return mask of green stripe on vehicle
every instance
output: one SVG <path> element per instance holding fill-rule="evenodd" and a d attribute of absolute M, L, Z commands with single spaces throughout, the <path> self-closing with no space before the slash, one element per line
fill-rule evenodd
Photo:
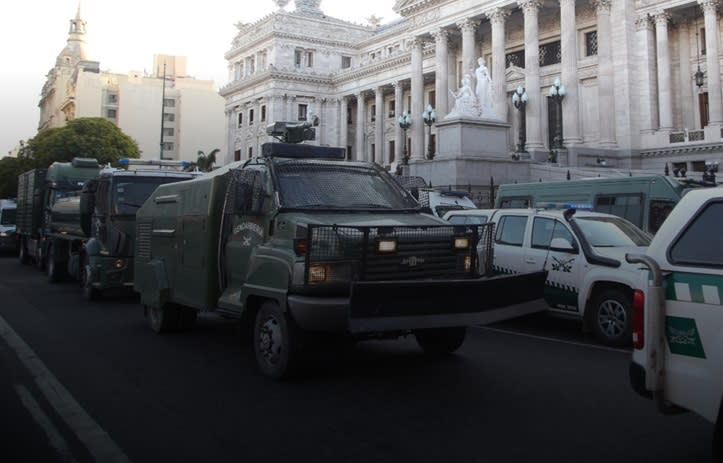
<path fill-rule="evenodd" d="M 675 272 L 665 276 L 666 300 L 690 302 L 704 304 L 720 305 L 723 300 L 723 276 L 689 273 Z"/>
<path fill-rule="evenodd" d="M 666 319 L 666 337 L 671 352 L 675 354 L 704 359 L 706 358 L 699 332 L 695 320 L 690 318 L 668 316 Z"/>

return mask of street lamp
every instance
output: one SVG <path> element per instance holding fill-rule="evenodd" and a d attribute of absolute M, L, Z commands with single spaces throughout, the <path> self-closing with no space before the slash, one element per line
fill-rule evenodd
<path fill-rule="evenodd" d="M 549 90 L 549 95 L 555 105 L 555 134 L 552 141 L 551 149 L 558 149 L 563 147 L 562 120 L 562 112 L 561 103 L 566 94 L 565 86 L 560 84 L 560 79 L 556 78 Z"/>
<path fill-rule="evenodd" d="M 407 111 L 405 111 L 398 117 L 398 122 L 400 127 L 403 131 L 403 152 L 402 165 L 408 165 L 407 142 L 407 131 L 410 127 L 412 123 L 411 117 Z"/>
<path fill-rule="evenodd" d="M 526 124 L 525 107 L 528 101 L 528 96 L 525 90 L 522 86 L 518 86 L 512 96 L 512 100 L 514 107 L 518 110 L 520 114 L 519 137 L 516 153 L 526 153 L 525 149 L 526 139 Z"/>
<path fill-rule="evenodd" d="M 428 148 L 428 154 L 427 158 L 431 161 L 434 157 L 435 153 L 435 147 L 432 139 L 431 128 L 436 121 L 437 116 L 436 112 L 432 106 L 429 103 L 422 116 L 426 125 L 429 127 Z"/>

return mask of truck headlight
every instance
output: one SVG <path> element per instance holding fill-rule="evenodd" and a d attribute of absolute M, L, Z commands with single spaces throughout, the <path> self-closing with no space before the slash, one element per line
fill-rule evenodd
<path fill-rule="evenodd" d="M 330 273 L 328 265 L 319 264 L 315 264 L 310 266 L 308 275 L 309 283 L 315 284 L 322 283 L 326 282 L 327 277 Z"/>
<path fill-rule="evenodd" d="M 396 239 L 381 239 L 377 241 L 377 253 L 382 254 L 387 254 L 396 253 L 397 249 L 397 243 Z"/>
<path fill-rule="evenodd" d="M 120 269 L 124 268 L 125 264 L 124 260 L 122 259 L 118 259 L 116 260 L 115 260 L 113 265 L 115 269 Z"/>
<path fill-rule="evenodd" d="M 472 271 L 472 256 L 465 256 L 464 263 L 464 271 L 468 273 Z"/>
<path fill-rule="evenodd" d="M 465 249 L 469 248 L 470 244 L 470 242 L 469 238 L 463 237 L 456 237 L 454 240 L 454 248 L 457 249 Z"/>

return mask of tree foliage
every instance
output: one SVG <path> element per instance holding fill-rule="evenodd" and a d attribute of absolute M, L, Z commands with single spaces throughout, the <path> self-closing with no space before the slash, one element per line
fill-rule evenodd
<path fill-rule="evenodd" d="M 63 128 L 53 128 L 42 131 L 28 142 L 28 155 L 37 163 L 38 167 L 46 167 L 55 161 L 67 162 L 76 157 L 96 158 L 100 164 L 112 163 L 126 157 L 135 158 L 139 157 L 139 149 L 137 143 L 111 122 L 103 118 L 80 118 L 69 122 Z"/>
<path fill-rule="evenodd" d="M 21 147 L 17 158 L 6 157 L 0 160 L 0 197 L 14 197 L 17 193 L 17 178 L 19 174 L 34 168 L 46 168 L 54 162 L 68 162 L 77 157 L 96 158 L 100 164 L 112 164 L 123 158 L 138 158 L 140 153 L 137 143 L 111 122 L 103 118 L 80 118 L 68 122 L 65 127 L 46 129 L 26 142 L 21 142 Z"/>

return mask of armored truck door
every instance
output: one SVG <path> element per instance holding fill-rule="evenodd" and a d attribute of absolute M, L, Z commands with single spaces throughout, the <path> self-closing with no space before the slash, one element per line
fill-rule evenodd
<path fill-rule="evenodd" d="M 270 191 L 270 181 L 265 167 L 260 166 L 243 169 L 238 174 L 230 187 L 234 189 L 234 212 L 231 222 L 231 229 L 226 242 L 224 260 L 227 288 L 231 290 L 240 290 L 246 281 L 252 268 L 253 255 L 258 251 L 258 247 L 266 241 L 269 231 L 268 197 L 266 192 Z"/>

